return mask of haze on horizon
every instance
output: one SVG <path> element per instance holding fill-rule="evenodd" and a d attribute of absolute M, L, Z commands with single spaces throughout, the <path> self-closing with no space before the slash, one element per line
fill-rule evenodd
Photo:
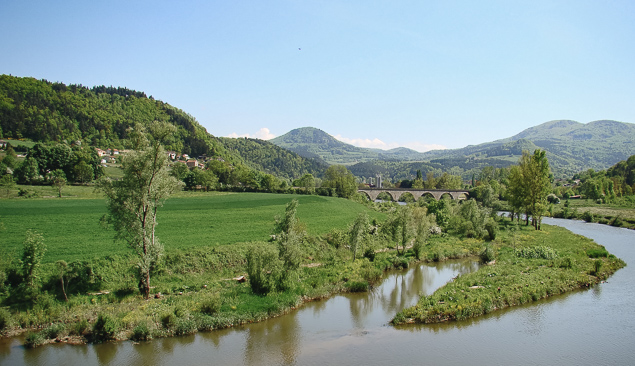
<path fill-rule="evenodd" d="M 355 1 L 196 2 L 184 4 L 165 1 L 60 2 L 7 0 L 0 3 L 0 29 L 3 34 L 0 73 L 72 84 L 119 86 L 145 92 L 194 116 L 213 136 L 246 136 L 268 139 L 305 126 L 317 127 L 350 145 L 388 149 L 401 146 L 420 151 L 442 148 L 457 148 L 508 137 L 550 120 L 569 119 L 584 123 L 604 119 L 635 122 L 635 73 L 631 72 L 635 59 L 635 3 L 628 1 L 594 2 L 541 0 L 522 4 L 499 0 L 485 2 Z"/>

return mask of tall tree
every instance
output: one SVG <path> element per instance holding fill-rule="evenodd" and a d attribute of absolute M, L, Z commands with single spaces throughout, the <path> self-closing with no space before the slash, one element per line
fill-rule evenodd
<path fill-rule="evenodd" d="M 364 212 L 360 212 L 355 221 L 351 227 L 349 231 L 349 240 L 351 249 L 353 253 L 353 261 L 355 261 L 358 251 L 363 251 L 365 245 L 368 240 L 369 230 L 369 222 L 367 214 Z"/>
<path fill-rule="evenodd" d="M 162 254 L 163 248 L 154 234 L 157 223 L 157 210 L 171 194 L 181 189 L 182 183 L 168 173 L 168 158 L 162 146 L 175 131 L 174 126 L 164 122 L 154 122 L 146 129 L 138 124 L 130 133 L 136 146 L 136 150 L 126 155 L 122 162 L 124 174 L 121 180 L 102 179 L 99 183 L 99 188 L 106 194 L 108 209 L 108 218 L 116 230 L 116 239 L 124 241 L 138 254 L 138 263 L 139 289 L 146 299 L 149 297 L 151 271 L 155 268 Z"/>
<path fill-rule="evenodd" d="M 322 186 L 329 188 L 334 188 L 338 196 L 346 198 L 350 198 L 357 192 L 357 184 L 356 179 L 350 171 L 344 165 L 333 165 L 328 168 L 325 173 L 325 177 Z"/>
<path fill-rule="evenodd" d="M 536 149 L 532 155 L 524 150 L 519 162 L 518 168 L 512 168 L 510 176 L 510 192 L 512 205 L 518 208 L 523 207 L 527 215 L 532 217 L 532 224 L 536 230 L 540 230 L 541 221 L 547 206 L 546 198 L 550 191 L 550 170 L 545 150 Z"/>

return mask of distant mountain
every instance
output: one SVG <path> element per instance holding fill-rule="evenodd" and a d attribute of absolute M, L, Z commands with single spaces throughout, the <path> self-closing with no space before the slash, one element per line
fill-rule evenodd
<path fill-rule="evenodd" d="M 276 145 L 295 152 L 303 157 L 320 159 L 329 164 L 351 165 L 361 162 L 366 162 L 374 160 L 417 160 L 423 158 L 423 154 L 410 149 L 401 147 L 390 150 L 373 149 L 357 147 L 340 141 L 327 133 L 319 129 L 311 127 L 304 127 L 295 129 L 285 134 L 269 140 Z"/>
<path fill-rule="evenodd" d="M 467 157 L 481 160 L 481 165 L 493 160 L 511 160 L 515 164 L 523 150 L 532 151 L 537 148 L 545 150 L 547 154 L 553 174 L 558 177 L 569 176 L 581 171 L 589 169 L 602 170 L 635 154 L 635 124 L 606 120 L 595 121 L 585 124 L 569 120 L 558 120 L 544 123 L 527 129 L 512 137 L 495 141 L 453 150 L 437 150 L 424 153 L 426 161 L 439 163 L 448 168 L 452 159 Z"/>
<path fill-rule="evenodd" d="M 538 148 L 546 151 L 554 176 L 559 177 L 570 176 L 578 172 L 589 169 L 602 170 L 635 154 L 635 124 L 606 120 L 592 122 L 585 124 L 568 120 L 560 120 L 549 122 L 527 129 L 512 137 L 453 150 L 437 150 L 421 153 L 405 148 L 399 148 L 386 151 L 356 147 L 337 140 L 322 130 L 310 127 L 298 128 L 270 141 L 275 144 L 307 157 L 319 158 L 330 164 L 345 164 L 356 176 L 373 176 L 380 173 L 393 180 L 410 179 L 419 169 L 423 172 L 432 171 L 439 174 L 443 171 L 461 175 L 467 179 L 476 174 L 485 166 L 504 167 L 517 163 L 523 150 L 532 151 Z"/>

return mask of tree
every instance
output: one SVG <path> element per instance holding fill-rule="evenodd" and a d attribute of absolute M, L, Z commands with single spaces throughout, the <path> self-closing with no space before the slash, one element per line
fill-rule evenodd
<path fill-rule="evenodd" d="M 36 288 L 39 280 L 39 267 L 46 251 L 46 246 L 44 243 L 43 236 L 35 231 L 28 230 L 23 245 L 23 252 L 20 260 L 21 274 L 24 286 L 28 289 L 32 290 Z"/>
<path fill-rule="evenodd" d="M 16 186 L 15 180 L 11 174 L 6 174 L 0 177 L 0 187 L 3 187 L 6 191 L 6 196 L 8 199 L 11 190 Z"/>
<path fill-rule="evenodd" d="M 171 194 L 181 189 L 182 183 L 168 173 L 168 158 L 162 145 L 176 130 L 174 126 L 164 122 L 154 122 L 146 129 L 139 125 L 129 132 L 137 150 L 128 154 L 123 160 L 123 179 L 115 181 L 107 179 L 100 180 L 98 187 L 106 194 L 108 210 L 108 221 L 113 224 L 116 234 L 115 238 L 124 241 L 134 250 L 138 257 L 138 263 L 139 289 L 146 299 L 149 298 L 150 284 L 150 274 L 157 264 L 162 254 L 163 248 L 155 235 L 158 209 Z"/>
<path fill-rule="evenodd" d="M 35 182 L 40 178 L 39 171 L 39 167 L 36 159 L 31 157 L 27 157 L 22 163 L 15 171 L 14 174 L 20 184 L 30 184 Z"/>
<path fill-rule="evenodd" d="M 67 182 L 65 173 L 60 169 L 56 169 L 56 170 L 48 174 L 48 179 L 52 186 L 56 188 L 58 192 L 58 197 L 61 198 L 62 196 L 62 190 L 64 186 L 65 186 Z"/>
<path fill-rule="evenodd" d="M 353 253 L 353 261 L 355 261 L 357 252 L 359 251 L 363 251 L 365 245 L 368 240 L 369 221 L 366 212 L 360 212 L 357 217 L 349 231 L 349 241 L 351 249 Z"/>
<path fill-rule="evenodd" d="M 86 162 L 82 160 L 73 167 L 73 172 L 75 177 L 75 181 L 79 183 L 87 183 L 92 181 L 94 176 L 94 168 Z"/>
<path fill-rule="evenodd" d="M 350 171 L 345 166 L 339 165 L 332 165 L 325 171 L 325 178 L 321 187 L 334 188 L 338 196 L 346 198 L 350 198 L 357 192 L 357 184 L 356 179 Z"/>
<path fill-rule="evenodd" d="M 527 216 L 527 224 L 530 214 L 532 218 L 532 224 L 536 230 L 540 230 L 541 221 L 547 207 L 546 198 L 550 191 L 550 170 L 545 150 L 536 149 L 532 155 L 524 150 L 520 159 L 518 167 L 512 167 L 509 180 L 510 180 L 509 192 L 511 197 L 511 205 L 519 209 L 523 208 Z"/>

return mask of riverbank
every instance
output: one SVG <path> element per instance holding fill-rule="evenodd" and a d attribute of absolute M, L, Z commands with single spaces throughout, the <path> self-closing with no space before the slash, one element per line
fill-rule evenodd
<path fill-rule="evenodd" d="M 573 234 L 562 228 L 544 225 L 542 230 L 538 231 L 506 221 L 505 225 L 507 229 L 502 231 L 497 240 L 491 243 L 491 248 L 495 253 L 495 260 L 473 273 L 458 277 L 432 295 L 422 297 L 416 305 L 400 312 L 393 319 L 393 324 L 417 323 L 435 323 L 477 317 L 500 309 L 519 305 L 582 288 L 586 288 L 605 280 L 619 269 L 626 265 L 623 261 L 608 253 L 605 248 L 589 239 Z"/>

